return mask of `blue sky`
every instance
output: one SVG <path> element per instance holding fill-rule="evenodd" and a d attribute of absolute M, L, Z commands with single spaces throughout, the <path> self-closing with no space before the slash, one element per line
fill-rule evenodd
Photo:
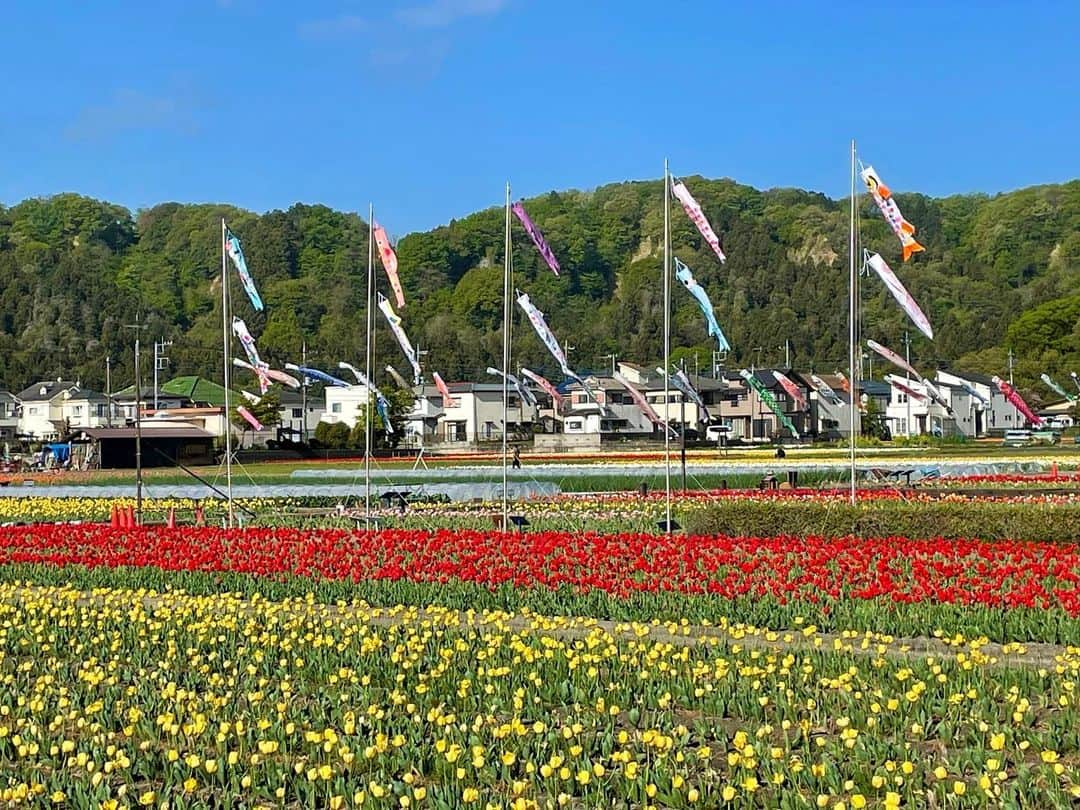
<path fill-rule="evenodd" d="M 166 201 L 224 201 L 262 212 L 301 201 L 365 212 L 369 199 L 392 234 L 425 229 L 501 201 L 505 179 L 512 180 L 515 197 L 661 175 L 665 155 L 676 173 L 729 177 L 758 187 L 795 186 L 845 195 L 849 138 L 893 188 L 937 195 L 974 191 L 993 192 L 1080 176 L 1080 105 L 1078 101 L 1080 6 L 1077 2 L 825 2 L 474 0 L 337 1 L 187 0 L 183 2 L 39 3 L 25 1 L 5 6 L 0 99 L 0 203 L 71 190 L 138 208 Z"/>

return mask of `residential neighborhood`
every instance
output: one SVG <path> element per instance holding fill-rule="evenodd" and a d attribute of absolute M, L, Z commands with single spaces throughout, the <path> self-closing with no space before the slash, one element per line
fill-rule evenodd
<path fill-rule="evenodd" d="M 611 442 L 660 440 L 664 421 L 693 441 L 718 438 L 726 445 L 796 440 L 758 391 L 766 391 L 797 432 L 799 441 L 843 440 L 849 435 L 852 397 L 847 379 L 839 374 L 814 374 L 791 369 L 755 369 L 750 373 L 760 389 L 737 372 L 717 370 L 713 375 L 687 374 L 687 379 L 700 397 L 700 405 L 671 385 L 665 395 L 662 370 L 622 361 L 608 373 L 593 373 L 559 387 L 563 398 L 558 405 L 542 390 L 530 388 L 534 405 L 512 388 L 507 402 L 507 436 L 514 442 L 532 441 L 537 449 L 552 451 L 600 447 Z M 85 387 L 78 380 L 40 380 L 16 393 L 0 390 L 0 439 L 8 444 L 86 441 L 98 447 L 77 457 L 120 464 L 133 455 L 136 399 L 141 402 L 140 426 L 151 441 L 170 439 L 169 449 L 152 451 L 173 462 L 213 456 L 212 441 L 225 435 L 224 388 L 206 377 L 180 376 L 136 393 L 131 386 L 108 394 Z M 931 382 L 938 399 L 917 379 L 862 380 L 854 387 L 861 420 L 873 420 L 889 438 L 920 436 L 979 438 L 998 436 L 1025 426 L 1025 420 L 987 375 L 941 368 Z M 412 410 L 404 415 L 400 445 L 410 448 L 469 448 L 503 440 L 503 386 L 489 381 L 448 381 L 449 401 L 431 384 L 414 387 Z M 260 432 L 235 419 L 229 420 L 236 448 L 310 442 L 321 422 L 354 428 L 367 401 L 367 388 L 358 385 L 280 391 L 278 413 Z M 1040 414 L 1059 426 L 1071 424 L 1072 402 L 1050 403 Z M 623 381 L 646 401 L 659 421 L 654 425 Z M 246 402 L 238 392 L 231 395 L 237 405 Z"/>

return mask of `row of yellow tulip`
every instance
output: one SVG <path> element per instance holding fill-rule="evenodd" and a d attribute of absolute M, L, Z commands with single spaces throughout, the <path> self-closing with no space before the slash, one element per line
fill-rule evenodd
<path fill-rule="evenodd" d="M 947 652 L 918 656 L 887 636 L 823 638 L 808 626 L 786 638 L 743 626 L 709 633 L 685 624 L 602 625 L 595 620 L 409 608 L 374 609 L 361 604 L 319 604 L 311 598 L 280 602 L 222 594 L 203 598 L 176 591 L 78 590 L 17 584 L 0 585 L 0 758 L 5 772 L 0 801 L 31 806 L 62 804 L 77 807 L 368 807 L 405 808 L 706 807 L 1067 807 L 1080 796 L 1077 756 L 1080 745 L 1080 649 L 1039 650 L 1040 661 L 1013 645 L 995 657 L 979 642 L 953 638 Z"/>

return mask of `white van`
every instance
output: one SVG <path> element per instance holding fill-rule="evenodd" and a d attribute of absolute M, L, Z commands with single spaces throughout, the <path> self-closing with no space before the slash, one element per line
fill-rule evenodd
<path fill-rule="evenodd" d="M 706 430 L 705 437 L 706 441 L 715 443 L 720 441 L 722 436 L 726 439 L 730 439 L 734 430 L 730 424 L 709 425 Z"/>

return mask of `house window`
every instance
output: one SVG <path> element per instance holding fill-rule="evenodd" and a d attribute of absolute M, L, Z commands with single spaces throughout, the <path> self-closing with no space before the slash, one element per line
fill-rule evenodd
<path fill-rule="evenodd" d="M 7 404 L 0 402 L 0 418 L 7 416 Z"/>
<path fill-rule="evenodd" d="M 342 410 L 340 402 L 332 403 L 331 410 L 332 413 L 341 413 Z"/>
<path fill-rule="evenodd" d="M 291 410 L 292 418 L 298 419 L 302 417 L 302 408 L 294 408 Z"/>
<path fill-rule="evenodd" d="M 98 404 L 96 407 L 96 417 L 107 417 L 107 405 L 103 404 Z"/>
<path fill-rule="evenodd" d="M 566 430 L 571 431 L 578 431 L 582 430 L 583 426 L 583 422 L 579 418 L 574 420 L 568 420 L 566 423 Z"/>
<path fill-rule="evenodd" d="M 82 413 L 82 406 L 73 406 L 73 417 L 81 417 Z"/>

